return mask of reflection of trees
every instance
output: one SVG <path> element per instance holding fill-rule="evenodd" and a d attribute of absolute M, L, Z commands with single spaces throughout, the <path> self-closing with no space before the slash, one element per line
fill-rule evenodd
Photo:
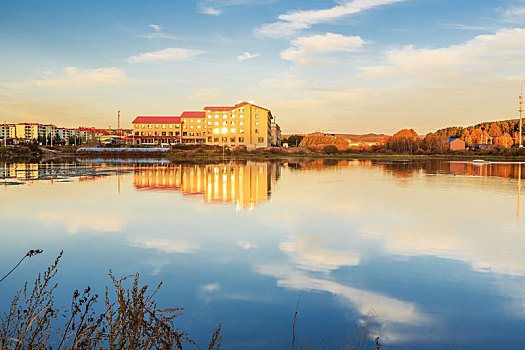
<path fill-rule="evenodd" d="M 524 165 L 513 163 L 484 163 L 482 164 L 470 162 L 452 162 L 440 160 L 426 160 L 422 161 L 384 162 L 375 162 L 374 165 L 382 168 L 385 173 L 389 173 L 396 177 L 405 178 L 413 176 L 417 173 L 432 174 L 447 174 L 469 176 L 479 176 L 498 177 L 516 179 L 519 177 L 519 168 Z M 525 174 L 521 174 L 521 179 L 525 178 Z"/>

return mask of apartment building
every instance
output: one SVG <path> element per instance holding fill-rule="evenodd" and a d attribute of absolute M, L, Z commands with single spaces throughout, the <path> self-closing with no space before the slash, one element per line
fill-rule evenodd
<path fill-rule="evenodd" d="M 12 124 L 1 124 L 0 127 L 0 139 L 5 140 L 3 139 L 15 138 L 16 136 L 16 126 Z"/>
<path fill-rule="evenodd" d="M 133 122 L 133 132 L 134 144 L 151 144 L 198 143 L 211 145 L 232 146 L 243 145 L 251 148 L 256 147 L 266 147 L 272 145 L 272 113 L 267 109 L 247 102 L 243 102 L 232 106 L 206 106 L 203 111 L 184 112 L 179 116 L 138 116 Z"/>
<path fill-rule="evenodd" d="M 271 126 L 271 142 L 272 146 L 282 147 L 281 146 L 281 130 L 279 125 L 275 123 L 272 123 Z"/>

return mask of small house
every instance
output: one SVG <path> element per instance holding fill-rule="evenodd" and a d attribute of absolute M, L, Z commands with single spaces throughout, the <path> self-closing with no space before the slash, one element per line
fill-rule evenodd
<path fill-rule="evenodd" d="M 450 151 L 461 151 L 465 150 L 466 145 L 464 141 L 458 138 L 452 138 L 448 140 L 449 148 Z"/>

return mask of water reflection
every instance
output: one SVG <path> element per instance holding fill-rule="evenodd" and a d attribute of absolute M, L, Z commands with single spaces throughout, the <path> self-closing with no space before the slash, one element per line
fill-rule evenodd
<path fill-rule="evenodd" d="M 95 279 L 112 267 L 122 274 L 140 272 L 156 281 L 163 280 L 169 290 L 164 299 L 185 306 L 195 330 L 212 313 L 229 328 L 225 340 L 229 349 L 255 348 L 266 349 L 283 348 L 298 293 L 305 311 L 316 310 L 302 319 L 301 328 L 314 342 L 322 338 L 342 339 L 346 334 L 341 324 L 349 326 L 373 310 L 378 315 L 381 332 L 390 348 L 420 349 L 422 338 L 427 349 L 455 348 L 457 339 L 475 349 L 497 348 L 511 339 L 519 347 L 525 344 L 525 338 L 518 333 L 525 325 L 525 266 L 523 224 L 516 221 L 516 192 L 518 216 L 520 211 L 522 163 L 485 163 L 445 161 L 313 160 L 290 159 L 273 162 L 188 163 L 183 164 L 86 162 L 60 165 L 36 164 L 12 165 L 14 170 L 5 172 L 11 180 L 21 179 L 34 186 L 5 187 L 0 204 L 0 220 L 5 228 L 2 238 L 10 244 L 0 245 L 0 259 L 15 260 L 10 247 L 35 242 L 54 250 L 66 245 L 74 258 L 68 261 L 73 271 L 66 278 L 76 289 L 78 281 Z M 68 171 L 75 181 L 52 186 L 34 179 L 55 176 L 67 177 Z M 233 212 L 231 204 L 252 210 Z M 278 341 L 272 344 L 265 334 L 272 334 Z M 51 176 L 45 169 L 55 167 Z"/>
<path fill-rule="evenodd" d="M 75 162 L 69 163 L 4 163 L 0 168 L 0 179 L 4 180 L 2 184 L 19 184 L 30 183 L 36 181 L 45 181 L 49 180 L 54 181 L 58 180 L 67 181 L 77 177 L 81 181 L 90 181 L 122 173 L 128 173 L 133 169 L 129 168 L 116 168 L 111 165 L 80 165 Z"/>
<path fill-rule="evenodd" d="M 280 177 L 280 165 L 276 163 L 259 163 L 249 161 L 202 165 L 194 164 L 184 164 L 164 166 L 136 166 L 133 179 L 134 187 L 140 190 L 173 191 L 179 191 L 184 195 L 203 195 L 205 202 L 234 203 L 238 209 L 245 208 L 252 208 L 258 204 L 268 201 L 270 197 L 272 186 Z"/>

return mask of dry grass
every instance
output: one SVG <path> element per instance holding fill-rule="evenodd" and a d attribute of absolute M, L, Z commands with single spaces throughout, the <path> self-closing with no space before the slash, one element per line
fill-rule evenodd
<path fill-rule="evenodd" d="M 154 298 L 162 284 L 151 290 L 147 285 L 139 286 L 139 274 L 117 279 L 110 271 L 109 276 L 112 282 L 112 288 L 106 288 L 103 312 L 98 314 L 94 309 L 100 297 L 88 287 L 81 292 L 74 292 L 69 310 L 55 306 L 54 292 L 58 285 L 51 283 L 57 272 L 58 265 L 62 252 L 44 274 L 39 274 L 32 288 L 26 282 L 22 290 L 16 293 L 8 311 L 0 319 L 0 350 L 37 349 L 177 349 L 189 348 L 200 349 L 199 345 L 186 332 L 179 329 L 175 322 L 182 312 L 183 308 L 159 308 Z M 208 350 L 219 350 L 222 344 L 221 325 L 213 332 Z"/>

